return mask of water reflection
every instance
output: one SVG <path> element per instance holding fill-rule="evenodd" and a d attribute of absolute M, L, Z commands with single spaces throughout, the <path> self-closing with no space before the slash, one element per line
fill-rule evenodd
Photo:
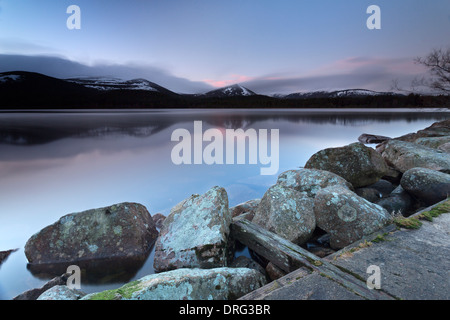
<path fill-rule="evenodd" d="M 449 117 L 449 113 L 396 110 L 371 111 L 365 110 L 186 110 L 166 110 L 168 111 L 102 112 L 0 113 L 0 251 L 18 248 L 0 268 L 0 299 L 9 299 L 30 288 L 40 287 L 47 278 L 60 271 L 38 270 L 28 266 L 22 247 L 30 236 L 67 214 L 124 202 L 135 202 L 144 204 L 152 215 L 161 212 L 166 215 L 175 204 L 195 193 L 202 194 L 215 185 L 224 187 L 228 194 L 230 206 L 252 199 L 260 198 L 276 180 L 277 176 L 261 176 L 259 165 L 174 165 L 171 160 L 171 150 L 176 143 L 170 141 L 174 129 L 185 128 L 192 133 L 194 120 L 202 120 L 204 128 L 255 129 L 280 129 L 280 167 L 278 173 L 303 166 L 312 154 L 321 149 L 356 142 L 361 133 L 377 134 L 394 137 L 418 130 Z M 153 272 L 152 263 L 153 252 L 145 261 L 140 261 L 132 266 L 125 266 L 120 270 L 108 270 L 108 265 L 86 270 L 82 280 L 82 291 L 91 292 L 117 287 L 116 283 L 127 282 Z"/>

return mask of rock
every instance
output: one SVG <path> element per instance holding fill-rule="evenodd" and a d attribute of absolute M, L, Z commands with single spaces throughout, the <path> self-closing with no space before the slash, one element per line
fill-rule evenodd
<path fill-rule="evenodd" d="M 306 242 L 311 236 L 316 226 L 313 206 L 314 202 L 307 194 L 277 184 L 268 189 L 261 200 L 253 219 L 254 223 L 292 242 L 300 245 Z"/>
<path fill-rule="evenodd" d="M 293 189 L 300 192 L 306 192 L 308 196 L 314 198 L 317 193 L 320 189 L 335 185 L 341 185 L 353 191 L 353 187 L 350 183 L 340 176 L 334 173 L 328 171 L 313 169 L 301 169 L 299 170 L 291 170 L 281 173 L 278 177 L 277 184 L 286 187 Z"/>
<path fill-rule="evenodd" d="M 379 190 L 373 188 L 367 187 L 363 187 L 365 188 L 357 188 L 355 191 L 356 194 L 361 197 L 365 199 L 370 202 L 375 203 L 381 199 L 382 195 Z"/>
<path fill-rule="evenodd" d="M 309 251 L 320 258 L 323 258 L 336 252 L 336 251 L 330 248 L 326 247 L 314 247 L 307 250 Z"/>
<path fill-rule="evenodd" d="M 234 268 L 245 268 L 254 269 L 264 275 L 265 274 L 265 270 L 260 264 L 253 260 L 245 256 L 238 256 L 229 266 L 229 267 Z"/>
<path fill-rule="evenodd" d="M 2 263 L 8 258 L 10 254 L 18 250 L 19 249 L 12 249 L 14 250 L 0 251 L 0 267 Z"/>
<path fill-rule="evenodd" d="M 450 172 L 450 158 L 447 153 L 440 150 L 419 145 L 414 143 L 397 140 L 390 140 L 385 146 L 382 155 L 386 162 L 398 170 L 403 173 L 412 168 L 421 167 L 446 172 Z"/>
<path fill-rule="evenodd" d="M 69 214 L 61 218 L 55 223 L 45 228 L 30 238 L 25 245 L 25 253 L 28 260 L 31 264 L 41 264 L 90 260 L 111 258 L 138 257 L 147 255 L 158 234 L 151 216 L 143 205 L 135 203 L 122 203 L 107 207 Z"/>
<path fill-rule="evenodd" d="M 414 202 L 410 195 L 405 192 L 400 194 L 391 194 L 390 196 L 381 199 L 375 203 L 380 206 L 387 210 L 391 215 L 401 215 L 405 216 L 409 215 L 409 214 Z"/>
<path fill-rule="evenodd" d="M 450 153 L 450 142 L 448 143 L 443 144 L 438 147 L 438 150 L 442 151 L 446 153 Z"/>
<path fill-rule="evenodd" d="M 234 300 L 262 286 L 266 283 L 265 277 L 259 272 L 253 269 L 240 268 L 189 269 L 185 268 L 170 271 L 162 273 L 149 275 L 138 280 L 125 285 L 118 289 L 90 294 L 82 298 L 82 300 L 111 300 L 115 299 L 130 300 Z"/>
<path fill-rule="evenodd" d="M 155 247 L 154 266 L 155 271 L 158 272 L 181 268 L 212 268 L 226 266 L 227 262 L 227 246 L 230 224 L 232 219 L 228 206 L 228 196 L 225 189 L 215 186 L 203 195 L 194 195 L 175 206 L 165 220 Z"/>
<path fill-rule="evenodd" d="M 155 224 L 155 227 L 159 229 L 161 229 L 163 223 L 166 218 L 163 214 L 159 213 L 158 213 L 154 215 L 153 214 L 152 218 Z"/>
<path fill-rule="evenodd" d="M 317 226 L 326 232 L 330 235 L 330 246 L 334 249 L 340 249 L 383 227 L 389 222 L 391 217 L 385 209 L 358 196 L 353 192 L 340 186 L 332 186 L 319 191 L 314 202 L 314 209 L 316 217 Z"/>
<path fill-rule="evenodd" d="M 244 217 L 250 221 L 253 219 L 256 209 L 260 202 L 260 199 L 253 199 L 255 200 L 250 200 L 240 204 L 231 208 L 230 207 L 231 216 L 234 218 L 241 215 L 245 215 L 246 216 Z"/>
<path fill-rule="evenodd" d="M 55 286 L 63 285 L 67 285 L 67 281 L 70 276 L 69 272 L 62 275 L 54 278 L 49 281 L 42 286 L 43 287 L 28 290 L 17 296 L 12 299 L 14 300 L 34 300 L 38 299 L 41 294 Z"/>
<path fill-rule="evenodd" d="M 37 299 L 38 300 L 78 300 L 87 295 L 83 292 L 75 289 L 71 289 L 69 288 L 65 285 L 58 285 L 51 288 L 40 295 Z"/>
<path fill-rule="evenodd" d="M 414 196 L 426 205 L 431 205 L 446 199 L 450 194 L 450 174 L 445 173 L 425 168 L 413 168 L 405 172 L 401 181 L 401 185 L 406 191 Z"/>
<path fill-rule="evenodd" d="M 398 140 L 410 142 L 416 142 L 419 138 L 436 137 L 450 136 L 450 118 L 433 124 L 429 127 L 419 131 L 415 133 L 410 133 L 400 137 L 396 138 Z"/>
<path fill-rule="evenodd" d="M 271 262 L 269 262 L 266 267 L 266 272 L 270 280 L 273 281 L 278 279 L 286 275 L 287 273 L 281 269 Z"/>
<path fill-rule="evenodd" d="M 370 185 L 376 182 L 387 173 L 388 168 L 383 158 L 374 149 L 367 147 L 363 144 L 359 143 L 354 143 L 343 147 L 335 148 L 330 148 L 319 151 L 310 158 L 305 165 L 305 168 L 326 170 L 334 173 L 342 177 L 349 182 L 356 188 Z"/>
<path fill-rule="evenodd" d="M 387 141 L 391 139 L 392 138 L 378 135 L 367 134 L 363 134 L 359 136 L 358 141 L 364 144 L 378 144 Z"/>
<path fill-rule="evenodd" d="M 443 145 L 450 143 L 450 134 L 449 136 L 435 137 L 419 138 L 414 142 L 417 144 L 431 148 L 436 149 L 438 149 Z"/>
<path fill-rule="evenodd" d="M 367 188 L 372 188 L 378 190 L 382 197 L 384 197 L 389 196 L 391 193 L 395 188 L 395 186 L 389 181 L 382 179 L 371 185 L 367 186 Z"/>

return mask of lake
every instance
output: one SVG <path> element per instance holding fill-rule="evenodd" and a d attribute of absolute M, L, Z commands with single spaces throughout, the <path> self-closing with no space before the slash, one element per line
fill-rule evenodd
<path fill-rule="evenodd" d="M 395 137 L 422 129 L 437 121 L 449 118 L 450 114 L 444 110 L 398 110 L 394 109 L 374 110 L 332 110 L 328 109 L 284 110 L 169 110 L 96 111 L 0 112 L 0 251 L 18 248 L 0 268 L 0 299 L 10 299 L 26 290 L 41 286 L 53 276 L 28 269 L 23 247 L 30 236 L 67 214 L 124 202 L 136 202 L 145 205 L 151 214 L 161 213 L 167 215 L 174 205 L 193 194 L 202 194 L 215 185 L 224 187 L 228 193 L 230 206 L 261 197 L 283 171 L 302 167 L 313 153 L 325 148 L 341 146 L 356 142 L 360 134 L 365 133 Z M 194 133 L 194 121 L 201 121 L 203 130 L 216 129 L 223 133 L 227 129 L 279 130 L 279 169 L 274 175 L 261 175 L 262 162 L 238 164 L 175 164 L 172 158 L 172 151 L 178 142 L 171 140 L 172 133 L 179 128 Z M 82 290 L 89 293 L 118 287 L 124 283 L 153 272 L 152 252 L 145 263 L 130 269 L 121 275 L 108 277 L 108 271 L 96 281 L 96 276 L 82 278 Z"/>

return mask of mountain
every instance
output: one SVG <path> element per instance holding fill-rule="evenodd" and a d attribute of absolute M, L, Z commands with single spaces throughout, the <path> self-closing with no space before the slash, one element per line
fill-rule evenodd
<path fill-rule="evenodd" d="M 174 106 L 179 105 L 179 96 L 171 91 L 144 79 L 138 79 L 126 81 L 118 79 L 99 78 L 59 79 L 37 73 L 16 71 L 12 72 L 0 73 L 0 107 L 7 108 L 116 108 L 136 107 L 155 108 Z"/>
<path fill-rule="evenodd" d="M 116 78 L 98 77 L 87 77 L 83 78 L 74 78 L 66 79 L 66 81 L 79 84 L 85 87 L 103 91 L 116 90 L 140 90 L 144 91 L 157 92 L 165 94 L 174 95 L 175 93 L 163 87 L 156 84 L 145 79 L 135 79 L 126 81 L 121 79 Z"/>
<path fill-rule="evenodd" d="M 258 95 L 257 94 L 250 90 L 238 84 L 234 84 L 236 85 L 233 85 L 214 90 L 208 92 L 204 94 L 198 96 L 209 98 L 216 98 L 235 97 L 254 96 Z"/>
<path fill-rule="evenodd" d="M 285 99 L 303 99 L 326 98 L 331 98 L 348 97 L 355 98 L 359 97 L 378 96 L 400 96 L 402 95 L 390 92 L 378 92 L 370 90 L 364 89 L 348 89 L 346 90 L 341 90 L 329 92 L 327 91 L 320 91 L 301 93 L 295 93 L 284 96 Z"/>

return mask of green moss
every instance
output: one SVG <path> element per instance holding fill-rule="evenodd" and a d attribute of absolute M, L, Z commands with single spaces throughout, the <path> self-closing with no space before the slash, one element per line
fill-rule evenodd
<path fill-rule="evenodd" d="M 434 207 L 428 211 L 424 212 L 416 217 L 419 219 L 422 220 L 433 221 L 433 218 L 436 218 L 445 213 L 450 213 L 450 200 L 447 200 L 447 201 L 438 205 Z"/>
<path fill-rule="evenodd" d="M 132 294 L 136 291 L 140 289 L 139 285 L 140 281 L 136 280 L 136 281 L 131 282 L 117 289 L 103 291 L 95 294 L 90 297 L 90 300 L 113 300 L 118 295 L 119 295 L 124 298 L 128 299 L 132 297 Z"/>
<path fill-rule="evenodd" d="M 386 241 L 388 240 L 384 237 L 389 234 L 387 233 L 383 233 L 385 234 L 378 234 L 375 238 L 370 241 L 376 243 L 377 243 L 385 241 Z"/>
<path fill-rule="evenodd" d="M 410 218 L 398 217 L 394 219 L 394 223 L 395 223 L 397 227 L 401 228 L 410 229 L 417 229 L 421 227 L 422 223 L 423 222 L 420 222 L 418 218 L 412 217 Z"/>
<path fill-rule="evenodd" d="M 415 217 L 406 218 L 402 217 L 398 217 L 394 219 L 394 223 L 399 227 L 407 229 L 416 229 L 420 228 L 422 224 L 421 220 L 433 221 L 433 219 L 445 213 L 450 213 L 450 199 L 446 199 L 448 200 L 436 206 L 431 209 L 420 214 Z"/>

